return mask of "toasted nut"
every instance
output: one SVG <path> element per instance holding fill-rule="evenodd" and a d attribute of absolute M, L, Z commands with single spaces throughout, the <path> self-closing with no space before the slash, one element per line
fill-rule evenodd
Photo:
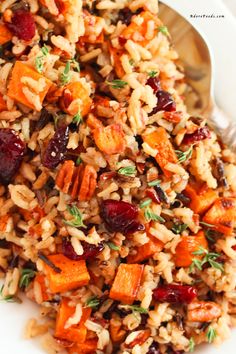
<path fill-rule="evenodd" d="M 221 316 L 221 307 L 217 304 L 214 302 L 196 301 L 188 305 L 187 314 L 187 320 L 191 322 L 208 322 L 213 320 Z"/>

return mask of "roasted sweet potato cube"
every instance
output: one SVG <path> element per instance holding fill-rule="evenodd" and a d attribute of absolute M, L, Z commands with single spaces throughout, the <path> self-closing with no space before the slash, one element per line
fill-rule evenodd
<path fill-rule="evenodd" d="M 4 100 L 2 95 L 0 93 L 0 112 L 7 110 L 7 106 L 5 100 Z"/>
<path fill-rule="evenodd" d="M 0 45 L 2 45 L 8 42 L 12 39 L 12 34 L 4 24 L 0 24 Z"/>
<path fill-rule="evenodd" d="M 203 231 L 199 231 L 197 235 L 193 236 L 182 236 L 181 239 L 176 248 L 175 259 L 175 265 L 178 267 L 186 267 L 190 266 L 193 260 L 193 258 L 201 259 L 202 256 L 193 255 L 193 252 L 198 251 L 200 247 L 205 248 L 203 249 L 208 249 L 208 244 L 205 236 Z"/>
<path fill-rule="evenodd" d="M 97 345 L 98 340 L 95 338 L 91 339 L 85 339 L 87 340 L 83 343 L 78 343 L 69 348 L 68 349 L 69 354 L 92 354 L 96 353 Z"/>
<path fill-rule="evenodd" d="M 236 220 L 236 198 L 232 198 L 224 197 L 216 200 L 212 207 L 209 209 L 203 218 L 203 221 L 207 223 L 212 225 L 215 230 L 220 232 L 226 235 L 231 235 L 235 226 Z"/>
<path fill-rule="evenodd" d="M 122 49 L 115 48 L 111 45 L 108 46 L 111 58 L 111 61 L 114 68 L 117 76 L 120 78 L 122 78 L 125 74 L 125 72 L 122 65 L 121 60 L 121 56 L 126 52 Z"/>
<path fill-rule="evenodd" d="M 215 190 L 209 188 L 205 185 L 200 188 L 195 184 L 188 184 L 184 192 L 191 200 L 189 207 L 197 214 L 202 214 L 206 212 L 216 200 L 218 197 L 218 192 Z"/>
<path fill-rule="evenodd" d="M 85 342 L 87 333 L 87 329 L 84 324 L 86 321 L 90 316 L 91 312 L 91 308 L 83 308 L 82 311 L 82 315 L 80 320 L 79 323 L 66 328 L 66 324 L 70 317 L 74 315 L 76 308 L 75 306 L 71 306 L 70 304 L 70 300 L 68 299 L 63 299 L 60 305 L 60 307 L 57 315 L 55 333 L 55 337 L 56 337 L 67 340 L 73 342 L 77 342 L 81 343 Z"/>
<path fill-rule="evenodd" d="M 45 85 L 42 91 L 41 90 L 38 94 L 40 101 L 41 105 L 49 89 L 52 84 L 52 82 L 24 63 L 19 61 L 16 61 L 13 69 L 10 81 L 8 88 L 8 96 L 32 109 L 36 109 L 34 105 L 30 102 L 28 100 L 24 94 L 23 91 L 23 86 L 27 86 L 20 81 L 24 77 L 31 79 L 35 81 L 39 82 L 40 79 L 44 79 Z"/>
<path fill-rule="evenodd" d="M 144 46 L 157 35 L 158 31 L 158 27 L 161 26 L 162 22 L 154 15 L 148 11 L 144 11 L 138 15 L 133 16 L 133 20 L 131 20 L 131 22 L 122 32 L 120 36 L 122 38 L 126 39 L 130 39 L 134 41 L 143 46 Z M 147 39 L 146 36 L 148 28 L 148 22 L 150 21 L 154 22 L 154 29 L 152 37 Z M 142 23 L 138 23 L 134 21 L 138 16 L 142 19 Z"/>
<path fill-rule="evenodd" d="M 90 277 L 84 260 L 77 261 L 73 261 L 69 259 L 62 254 L 48 255 L 48 259 L 57 267 L 61 270 L 61 272 L 57 272 L 48 265 L 44 263 L 44 269 L 47 279 L 49 283 L 49 288 L 53 294 L 57 293 L 64 292 L 81 287 L 88 284 Z"/>
<path fill-rule="evenodd" d="M 158 152 L 155 158 L 157 162 L 163 171 L 166 176 L 167 177 L 171 177 L 172 173 L 164 168 L 169 163 L 174 163 L 174 164 L 178 162 L 178 160 L 173 147 L 166 131 L 163 127 L 159 127 L 154 131 L 148 134 L 143 135 L 142 137 L 145 143 L 146 143 L 153 149 L 157 150 Z"/>
<path fill-rule="evenodd" d="M 88 114 L 90 110 L 92 102 L 91 98 L 89 96 L 88 90 L 83 86 L 81 82 L 70 82 L 64 89 L 62 97 L 60 99 L 60 104 L 63 110 L 67 113 L 71 115 L 75 115 L 78 113 L 80 113 L 82 117 Z"/>
<path fill-rule="evenodd" d="M 39 302 L 39 303 L 48 301 L 51 298 L 47 290 L 47 287 L 45 281 L 45 276 L 42 274 L 38 273 L 34 279 L 34 287 L 35 287 L 39 286 L 41 291 L 41 302 L 39 299 L 35 299 L 37 303 L 39 301 Z"/>
<path fill-rule="evenodd" d="M 99 149 L 105 153 L 109 155 L 121 153 L 124 151 L 125 147 L 125 141 L 124 134 L 122 128 L 119 124 L 111 124 L 111 125 L 104 127 L 100 127 L 93 130 L 93 134 L 95 142 Z"/>
<path fill-rule="evenodd" d="M 139 289 L 143 272 L 144 266 L 139 264 L 120 264 L 114 281 L 111 288 L 109 298 L 120 301 L 126 304 L 132 304 L 136 297 Z"/>
<path fill-rule="evenodd" d="M 163 248 L 164 244 L 156 238 L 153 236 L 149 235 L 149 242 L 139 247 L 137 247 L 135 248 L 136 254 L 132 255 L 129 255 L 127 258 L 127 262 L 130 263 L 139 263 L 147 259 L 152 256 L 156 253 L 161 251 Z"/>

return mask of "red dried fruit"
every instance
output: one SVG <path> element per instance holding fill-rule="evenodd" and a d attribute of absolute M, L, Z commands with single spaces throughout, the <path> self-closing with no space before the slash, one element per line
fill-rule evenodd
<path fill-rule="evenodd" d="M 87 243 L 82 241 L 81 244 L 83 248 L 84 252 L 82 255 L 77 255 L 70 241 L 66 239 L 63 239 L 62 246 L 62 253 L 68 258 L 72 260 L 77 260 L 75 261 L 82 260 L 87 260 L 91 258 L 95 258 L 98 254 L 100 252 L 103 250 L 104 246 L 102 243 L 98 244 L 97 246 L 92 244 Z"/>
<path fill-rule="evenodd" d="M 139 231 L 144 230 L 144 225 L 137 220 L 138 216 L 138 208 L 134 205 L 127 202 L 109 199 L 102 202 L 101 209 L 101 215 L 105 223 L 108 230 L 112 232 L 120 232 L 124 234 L 130 234 Z"/>
<path fill-rule="evenodd" d="M 182 303 L 188 303 L 192 302 L 195 297 L 196 299 L 197 293 L 196 288 L 187 285 L 169 284 L 167 285 L 162 285 L 153 290 L 153 296 L 156 301 L 160 302 L 177 303 L 181 304 Z"/>
<path fill-rule="evenodd" d="M 153 342 L 150 346 L 148 350 L 147 354 L 160 354 L 159 348 L 159 344 L 157 342 Z"/>
<path fill-rule="evenodd" d="M 128 7 L 126 7 L 124 8 L 119 11 L 117 20 L 120 21 L 128 26 L 130 24 L 131 20 L 131 19 L 134 14 Z"/>
<path fill-rule="evenodd" d="M 67 143 L 68 143 L 69 135 L 69 129 L 66 125 L 59 127 L 56 131 L 53 137 L 49 142 L 43 156 L 42 161 L 43 165 L 48 168 L 51 169 L 55 168 L 59 163 L 63 161 L 65 156 Z"/>
<path fill-rule="evenodd" d="M 0 181 L 4 184 L 8 184 L 17 172 L 21 164 L 25 151 L 25 144 L 16 133 L 13 129 L 0 129 L 0 162 L 1 160 L 0 169 Z"/>
<path fill-rule="evenodd" d="M 184 136 L 183 143 L 184 144 L 189 145 L 187 144 L 192 144 L 199 141 L 210 138 L 211 136 L 211 134 L 209 128 L 206 126 L 203 127 L 198 129 L 193 133 L 191 134 L 187 134 Z"/>
<path fill-rule="evenodd" d="M 158 100 L 157 105 L 150 114 L 154 114 L 160 111 L 169 111 L 167 112 L 175 111 L 176 109 L 176 104 L 171 95 L 171 94 L 166 91 L 160 90 L 156 92 L 156 96 Z"/>
<path fill-rule="evenodd" d="M 27 41 L 31 40 L 35 35 L 36 29 L 36 27 L 33 15 L 28 11 L 22 10 L 24 9 L 19 9 L 14 12 L 12 17 L 11 22 L 6 24 L 10 31 L 16 36 L 20 39 Z"/>
<path fill-rule="evenodd" d="M 160 80 L 158 76 L 154 76 L 156 77 L 149 77 L 146 83 L 148 85 L 152 88 L 154 93 L 156 94 L 159 90 L 161 90 Z"/>

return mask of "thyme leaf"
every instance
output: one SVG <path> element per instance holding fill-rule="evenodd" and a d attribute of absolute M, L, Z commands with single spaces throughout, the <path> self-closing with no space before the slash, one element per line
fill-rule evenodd
<path fill-rule="evenodd" d="M 67 61 L 66 65 L 65 66 L 64 70 L 61 74 L 60 76 L 60 80 L 62 85 L 65 85 L 69 83 L 71 79 L 70 68 L 70 61 Z"/>
<path fill-rule="evenodd" d="M 98 307 L 100 303 L 100 302 L 97 296 L 93 296 L 89 298 L 86 302 L 86 307 L 89 307 L 94 309 Z"/>
<path fill-rule="evenodd" d="M 120 168 L 118 171 L 118 173 L 123 175 L 130 176 L 131 176 L 137 173 L 136 167 L 134 166 L 125 166 L 127 167 Z"/>
<path fill-rule="evenodd" d="M 19 283 L 20 288 L 21 288 L 25 287 L 24 288 L 28 287 L 28 286 L 33 279 L 35 277 L 36 273 L 35 271 L 31 269 L 25 268 L 26 269 L 22 269 L 21 276 Z"/>
<path fill-rule="evenodd" d="M 106 84 L 110 85 L 112 88 L 117 89 L 121 89 L 125 87 L 128 83 L 125 81 L 118 79 L 114 79 L 116 80 L 110 81 L 112 82 L 106 81 Z"/>
<path fill-rule="evenodd" d="M 217 336 L 217 333 L 215 329 L 211 326 L 209 326 L 206 334 L 207 339 L 209 343 L 212 343 Z"/>
<path fill-rule="evenodd" d="M 189 149 L 185 151 L 177 150 L 175 150 L 175 152 L 177 156 L 179 163 L 182 163 L 188 161 L 192 156 L 193 150 L 193 146 L 195 145 L 191 145 Z"/>
<path fill-rule="evenodd" d="M 148 207 L 146 207 L 144 212 L 145 220 L 146 218 L 147 222 L 152 221 L 158 221 L 163 223 L 164 221 L 165 223 L 165 219 L 158 215 L 152 212 L 152 210 Z"/>
<path fill-rule="evenodd" d="M 71 221 L 63 220 L 65 224 L 74 227 L 86 227 L 83 222 L 82 215 L 80 211 L 77 206 L 73 205 L 70 208 L 68 205 L 67 209 L 69 213 L 70 213 L 72 217 L 73 215 L 73 219 Z"/>

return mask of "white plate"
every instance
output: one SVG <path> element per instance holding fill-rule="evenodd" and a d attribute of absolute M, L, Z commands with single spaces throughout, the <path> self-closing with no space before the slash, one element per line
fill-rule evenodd
<path fill-rule="evenodd" d="M 223 5 L 220 0 L 164 0 L 164 2 L 170 5 L 188 18 L 194 25 L 200 29 L 211 45 L 214 55 L 216 75 L 215 79 L 217 100 L 223 109 L 236 119 L 235 108 L 236 78 L 236 67 L 235 63 L 236 53 L 236 43 L 235 39 L 236 29 L 236 23 L 233 16 Z M 21 305 L 0 303 L 0 354 L 41 354 L 45 353 L 36 340 L 23 340 L 23 333 L 24 327 L 28 319 L 37 315 L 37 306 L 27 300 Z M 236 354 L 235 344 L 236 334 L 235 331 L 231 338 L 218 348 L 210 346 L 205 346 L 199 349 L 196 353 L 203 354 Z M 225 19 L 191 19 L 189 14 L 225 14 Z"/>

